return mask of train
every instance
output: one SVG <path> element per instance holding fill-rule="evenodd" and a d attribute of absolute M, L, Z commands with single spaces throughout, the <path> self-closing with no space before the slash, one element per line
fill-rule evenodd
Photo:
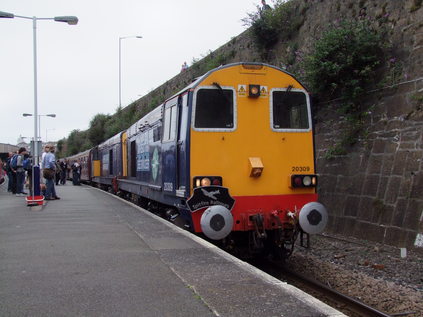
<path fill-rule="evenodd" d="M 300 246 L 309 246 L 310 234 L 322 233 L 328 221 L 328 214 L 324 205 L 318 202 L 317 186 L 318 182 L 315 166 L 314 137 L 310 95 L 305 88 L 293 75 L 278 67 L 262 63 L 246 62 L 224 65 L 209 71 L 168 99 L 128 128 L 95 147 L 67 158 L 69 164 L 79 162 L 81 166 L 81 181 L 108 190 L 168 219 L 176 224 L 217 244 L 230 252 L 253 256 L 271 255 L 277 258 L 286 259 L 293 253 L 295 243 L 300 236 Z"/>

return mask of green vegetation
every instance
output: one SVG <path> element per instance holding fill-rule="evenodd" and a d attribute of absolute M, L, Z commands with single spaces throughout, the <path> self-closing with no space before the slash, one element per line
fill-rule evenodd
<path fill-rule="evenodd" d="M 79 153 L 101 143 L 109 138 L 126 129 L 138 119 L 142 116 L 137 114 L 135 105 L 133 103 L 124 110 L 119 106 L 114 115 L 96 114 L 90 122 L 90 127 L 85 131 L 73 130 L 67 138 L 63 139 L 58 142 L 58 157 L 63 157 Z"/>
<path fill-rule="evenodd" d="M 345 21 L 325 32 L 320 40 L 316 40 L 312 53 L 304 59 L 305 78 L 314 92 L 326 97 L 341 98 L 345 111 L 350 113 L 361 110 L 359 101 L 363 94 L 366 86 L 374 82 L 375 77 L 374 72 L 383 63 L 383 54 L 384 42 L 380 33 L 375 30 L 367 21 Z"/>
<path fill-rule="evenodd" d="M 383 65 L 385 44 L 382 34 L 372 27 L 369 21 L 344 21 L 325 32 L 320 39 L 315 42 L 311 54 L 305 57 L 302 63 L 305 79 L 315 93 L 323 100 L 338 99 L 338 110 L 344 117 L 345 132 L 339 142 L 327 152 L 328 159 L 335 155 L 345 154 L 347 147 L 355 144 L 363 135 L 363 126 L 365 117 L 367 113 L 363 108 L 361 100 L 366 88 L 370 85 L 375 85 L 375 70 Z"/>
<path fill-rule="evenodd" d="M 306 2 L 303 7 L 298 1 L 289 1 L 277 0 L 273 9 L 262 12 L 258 6 L 257 12 L 252 13 L 248 13 L 248 15 L 243 21 L 245 25 L 249 26 L 254 41 L 260 49 L 265 51 L 269 49 L 279 41 L 289 40 L 297 30 L 301 27 L 304 22 L 305 14 L 308 8 L 308 4 Z"/>

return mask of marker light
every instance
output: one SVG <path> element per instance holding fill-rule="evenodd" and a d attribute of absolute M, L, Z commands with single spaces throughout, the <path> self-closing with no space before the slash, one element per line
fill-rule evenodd
<path fill-rule="evenodd" d="M 254 98 L 258 98 L 260 95 L 260 85 L 249 85 L 249 97 Z"/>
<path fill-rule="evenodd" d="M 195 176 L 193 180 L 193 188 L 205 186 L 222 186 L 223 183 L 222 178 L 223 177 L 217 176 Z"/>
<path fill-rule="evenodd" d="M 302 181 L 301 177 L 295 177 L 294 180 L 294 184 L 295 186 L 293 187 L 301 187 L 302 185 Z"/>
<path fill-rule="evenodd" d="M 311 177 L 309 176 L 305 176 L 303 179 L 303 185 L 307 187 L 311 185 L 312 183 Z"/>
<path fill-rule="evenodd" d="M 222 184 L 221 185 L 221 180 L 218 178 L 214 178 L 212 181 L 212 185 L 217 186 L 221 186 Z"/>
<path fill-rule="evenodd" d="M 291 175 L 291 187 L 294 188 L 309 188 L 316 187 L 317 185 L 317 175 Z"/>
<path fill-rule="evenodd" d="M 206 178 L 202 178 L 201 181 L 201 186 L 210 186 L 211 184 L 211 180 L 209 178 L 205 177 Z"/>

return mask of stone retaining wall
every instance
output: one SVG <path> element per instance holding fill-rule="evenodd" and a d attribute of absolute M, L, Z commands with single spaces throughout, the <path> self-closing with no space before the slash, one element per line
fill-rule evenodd
<path fill-rule="evenodd" d="M 327 159 L 327 151 L 339 138 L 342 128 L 331 120 L 339 118 L 328 111 L 319 114 L 316 132 L 317 158 L 317 169 L 320 175 L 319 192 L 321 201 L 328 206 L 331 215 L 329 227 L 330 231 L 358 237 L 401 247 L 419 245 L 423 228 L 423 116 L 422 105 L 423 77 L 414 81 L 376 92 L 369 102 L 375 102 L 367 120 L 367 136 L 346 155 Z"/>

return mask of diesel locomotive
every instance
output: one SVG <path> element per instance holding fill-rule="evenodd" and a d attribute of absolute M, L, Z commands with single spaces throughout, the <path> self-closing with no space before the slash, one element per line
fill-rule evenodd
<path fill-rule="evenodd" d="M 266 254 L 270 252 L 279 257 L 286 258 L 292 253 L 296 239 L 300 236 L 302 245 L 308 242 L 309 234 L 319 233 L 325 228 L 328 218 L 326 208 L 317 201 L 316 187 L 318 183 L 315 167 L 312 120 L 309 94 L 301 83 L 286 71 L 270 65 L 258 63 L 236 63 L 219 67 L 206 73 L 139 120 L 135 124 L 94 148 L 69 158 L 70 163 L 77 160 L 81 163 L 82 171 L 81 179 L 128 198 L 145 208 L 158 212 L 176 224 L 215 241 L 226 249 L 253 254 Z"/>

